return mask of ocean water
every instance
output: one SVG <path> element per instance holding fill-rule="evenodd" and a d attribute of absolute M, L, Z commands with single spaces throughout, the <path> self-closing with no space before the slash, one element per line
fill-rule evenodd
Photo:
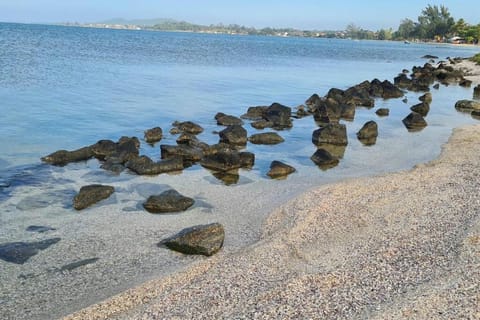
<path fill-rule="evenodd" d="M 173 121 L 195 121 L 206 129 L 198 138 L 209 143 L 217 143 L 219 127 L 213 117 L 218 112 L 241 116 L 249 106 L 266 105 L 276 102 L 295 108 L 314 93 L 324 96 L 332 86 L 342 90 L 368 79 L 392 80 L 401 71 L 426 62 L 421 56 L 429 54 L 441 57 L 467 57 L 479 52 L 478 47 L 468 47 L 390 42 L 221 35 L 112 30 L 0 23 L 0 243 L 42 241 L 49 237 L 62 238 L 59 242 L 40 252 L 21 266 L 0 260 L 0 315 L 5 319 L 51 318 L 72 312 L 153 277 L 167 275 L 185 268 L 203 258 L 182 256 L 158 248 L 156 244 L 160 239 L 190 225 L 220 221 L 227 229 L 224 251 L 231 252 L 255 242 L 261 234 L 262 220 L 274 209 L 300 193 L 323 184 L 349 178 L 407 169 L 418 163 L 435 158 L 455 127 L 476 122 L 469 115 L 457 112 L 453 106 L 458 99 L 472 98 L 472 89 L 453 85 L 432 91 L 433 97 L 427 128 L 415 133 L 407 131 L 400 120 L 410 113 L 409 107 L 417 103 L 420 93 L 406 92 L 407 101 L 377 99 L 374 109 L 358 108 L 354 122 L 346 122 L 349 144 L 339 165 L 327 171 L 320 170 L 309 159 L 316 149 L 311 142 L 312 131 L 318 128 L 311 117 L 294 120 L 294 128 L 278 132 L 286 141 L 278 146 L 247 146 L 256 156 L 255 166 L 250 170 L 241 170 L 238 184 L 226 186 L 198 164 L 177 175 L 141 177 L 126 172 L 116 175 L 103 171 L 96 160 L 57 167 L 42 164 L 39 158 L 60 149 L 72 150 L 106 139 L 116 140 L 122 136 L 136 136 L 142 139 L 144 130 L 159 125 L 165 132 L 164 144 L 175 144 L 176 137 L 168 133 Z M 172 187 L 196 199 L 196 206 L 185 215 L 156 216 L 145 213 L 140 204 L 150 195 L 168 188 Z M 80 214 L 72 210 L 71 199 L 81 186 L 90 183 L 114 184 L 116 191 L 112 198 Z M 284 181 L 272 181 L 265 176 L 271 160 L 282 160 L 297 168 L 297 172 Z M 376 146 L 365 147 L 357 140 L 355 134 L 368 120 L 375 120 L 380 127 Z M 59 271 L 67 264 L 95 258 L 96 263 L 69 272 Z M 142 141 L 141 152 L 155 159 L 160 157 L 159 143 L 152 147 Z M 390 117 L 378 118 L 374 112 L 379 107 L 390 107 Z M 55 228 L 40 234 L 26 231 L 32 225 Z M 258 132 L 246 122 L 245 127 L 250 134 Z"/>

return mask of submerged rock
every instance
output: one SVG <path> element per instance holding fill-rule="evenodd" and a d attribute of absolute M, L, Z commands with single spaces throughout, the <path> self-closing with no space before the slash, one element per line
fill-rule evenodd
<path fill-rule="evenodd" d="M 85 161 L 93 158 L 94 154 L 92 147 L 84 147 L 73 151 L 61 150 L 55 152 L 51 154 L 41 158 L 42 161 L 53 165 L 63 166 L 67 164 L 72 162 Z"/>
<path fill-rule="evenodd" d="M 193 199 L 182 195 L 176 190 L 171 189 L 161 193 L 160 195 L 150 196 L 147 200 L 143 205 L 146 210 L 151 213 L 168 213 L 184 211 L 191 207 L 194 203 Z"/>
<path fill-rule="evenodd" d="M 78 268 L 91 264 L 92 264 L 99 260 L 99 258 L 88 258 L 90 259 L 86 259 L 78 261 L 73 262 L 62 266 L 62 267 L 58 270 L 62 272 L 67 271 L 71 271 Z"/>
<path fill-rule="evenodd" d="M 347 145 L 348 143 L 346 127 L 344 124 L 333 124 L 333 123 L 325 126 L 314 131 L 312 135 L 312 141 L 315 145 L 324 144 L 343 145 Z"/>
<path fill-rule="evenodd" d="M 376 143 L 376 139 L 378 135 L 378 126 L 376 122 L 374 121 L 368 121 L 357 133 L 357 137 L 363 144 L 368 145 L 372 145 Z"/>
<path fill-rule="evenodd" d="M 249 141 L 254 144 L 262 144 L 271 145 L 278 144 L 284 142 L 284 140 L 281 136 L 274 132 L 266 132 L 268 133 L 264 133 L 254 134 L 248 138 Z"/>
<path fill-rule="evenodd" d="M 339 161 L 338 159 L 332 156 L 329 152 L 324 149 L 319 149 L 311 156 L 311 160 L 318 166 L 323 169 L 326 169 L 331 168 L 337 165 L 338 165 Z"/>
<path fill-rule="evenodd" d="M 405 118 L 402 121 L 407 128 L 407 129 L 412 130 L 420 130 L 427 126 L 427 123 L 423 117 L 423 116 L 418 113 L 414 112 L 412 112 Z"/>
<path fill-rule="evenodd" d="M 223 226 L 217 222 L 212 224 L 195 226 L 184 229 L 177 234 L 167 239 L 161 241 L 158 245 L 161 246 L 165 246 L 172 250 L 174 250 L 186 254 L 198 254 L 208 256 L 210 256 L 216 253 L 222 248 L 225 236 L 225 232 Z"/>
<path fill-rule="evenodd" d="M 379 108 L 376 112 L 377 115 L 380 116 L 387 116 L 389 115 L 389 111 L 391 111 L 387 108 Z"/>
<path fill-rule="evenodd" d="M 61 240 L 61 238 L 54 238 L 36 242 L 15 242 L 0 244 L 0 259 L 9 262 L 17 264 L 23 264 L 41 251 L 46 249 L 52 245 L 55 244 Z"/>
<path fill-rule="evenodd" d="M 56 229 L 51 227 L 45 226 L 39 226 L 31 225 L 33 226 L 28 226 L 26 229 L 27 232 L 33 232 L 42 233 L 50 231 L 55 231 Z"/>
<path fill-rule="evenodd" d="M 290 174 L 296 171 L 297 170 L 293 167 L 282 162 L 278 161 L 273 161 L 270 166 L 270 169 L 266 176 L 276 179 L 284 178 Z"/>
<path fill-rule="evenodd" d="M 100 201 L 108 198 L 114 192 L 114 188 L 112 186 L 108 186 L 95 184 L 81 187 L 80 191 L 74 198 L 73 203 L 73 207 L 77 210 L 81 210 L 86 208 Z"/>
<path fill-rule="evenodd" d="M 145 131 L 144 134 L 144 138 L 147 143 L 153 143 L 157 142 L 161 140 L 163 136 L 163 132 L 161 128 L 160 127 L 156 127 Z"/>

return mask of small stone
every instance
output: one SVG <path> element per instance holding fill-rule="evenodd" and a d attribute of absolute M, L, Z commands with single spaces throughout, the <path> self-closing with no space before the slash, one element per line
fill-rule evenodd
<path fill-rule="evenodd" d="M 163 132 L 161 128 L 160 127 L 156 127 L 145 131 L 144 134 L 144 138 L 147 143 L 153 143 L 157 142 L 161 140 L 163 136 Z"/>
<path fill-rule="evenodd" d="M 279 161 L 273 161 L 270 166 L 270 171 L 266 174 L 270 177 L 276 179 L 283 178 L 296 171 L 297 170 L 293 167 Z"/>
<path fill-rule="evenodd" d="M 362 140 L 363 139 L 367 139 L 376 138 L 378 135 L 378 126 L 376 122 L 374 121 L 368 121 L 357 133 L 357 135 L 358 139 Z"/>
<path fill-rule="evenodd" d="M 111 186 L 99 185 L 95 184 L 93 185 L 83 186 L 80 190 L 78 194 L 74 198 L 73 205 L 76 210 L 81 210 L 86 208 L 100 201 L 108 198 L 114 192 L 114 188 Z"/>
<path fill-rule="evenodd" d="M 427 126 L 427 123 L 423 117 L 423 116 L 418 113 L 414 112 L 412 112 L 405 118 L 402 121 L 407 128 L 407 129 L 414 130 L 418 130 L 422 129 Z"/>
<path fill-rule="evenodd" d="M 162 241 L 157 245 L 161 246 L 165 246 L 172 250 L 187 254 L 196 254 L 210 256 L 218 252 L 223 246 L 225 235 L 224 227 L 219 222 L 206 225 L 199 225 L 184 229 L 176 235 Z"/>
<path fill-rule="evenodd" d="M 429 103 L 425 102 L 421 102 L 421 103 L 415 105 L 410 108 L 410 110 L 415 112 L 418 113 L 424 117 L 426 117 L 430 110 L 430 106 Z"/>
<path fill-rule="evenodd" d="M 255 134 L 249 137 L 248 139 L 251 143 L 256 144 L 262 144 L 271 145 L 278 144 L 284 142 L 284 140 L 281 136 L 274 132 L 266 132 L 268 133 L 263 133 Z"/>
<path fill-rule="evenodd" d="M 331 155 L 329 152 L 324 149 L 319 149 L 311 156 L 311 160 L 317 165 L 321 167 L 331 167 L 336 166 L 339 162 L 339 160 Z"/>
<path fill-rule="evenodd" d="M 379 108 L 376 112 L 377 115 L 380 116 L 387 116 L 389 115 L 389 111 L 391 111 L 387 108 Z"/>
<path fill-rule="evenodd" d="M 150 196 L 147 200 L 143 205 L 146 210 L 151 213 L 167 213 L 184 211 L 191 207 L 194 203 L 193 199 L 182 195 L 176 190 L 171 189 L 161 193 L 160 195 Z"/>

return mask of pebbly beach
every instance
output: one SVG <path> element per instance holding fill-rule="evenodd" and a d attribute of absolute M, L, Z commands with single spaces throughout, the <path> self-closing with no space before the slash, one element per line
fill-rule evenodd
<path fill-rule="evenodd" d="M 479 287 L 480 275 L 480 229 L 478 183 L 479 169 L 476 149 L 480 148 L 480 125 L 472 125 L 455 129 L 438 158 L 405 171 L 370 177 L 352 179 L 315 188 L 296 197 L 272 211 L 262 224 L 259 240 L 235 252 L 222 251 L 213 257 L 196 263 L 187 269 L 159 279 L 155 279 L 69 316 L 64 319 L 265 319 L 288 318 L 335 319 L 339 318 L 400 319 L 475 319 L 480 317 Z M 463 70 L 475 86 L 480 82 L 480 67 L 468 61 L 461 61 L 455 67 Z"/>

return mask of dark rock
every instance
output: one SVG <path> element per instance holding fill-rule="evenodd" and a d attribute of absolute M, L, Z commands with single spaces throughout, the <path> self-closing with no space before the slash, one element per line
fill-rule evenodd
<path fill-rule="evenodd" d="M 187 122 L 174 122 L 173 125 L 175 127 L 181 132 L 183 132 L 193 134 L 199 134 L 203 132 L 204 130 L 201 126 L 197 124 L 190 121 L 185 121 Z"/>
<path fill-rule="evenodd" d="M 270 177 L 275 179 L 284 178 L 290 174 L 296 171 L 297 170 L 293 167 L 279 161 L 273 161 L 270 166 L 270 171 L 266 174 Z"/>
<path fill-rule="evenodd" d="M 252 168 L 255 162 L 255 156 L 253 153 L 249 152 L 239 152 L 240 162 L 241 168 Z"/>
<path fill-rule="evenodd" d="M 131 159 L 138 157 L 139 153 L 140 141 L 135 137 L 121 137 L 118 142 L 114 142 L 110 140 L 100 140 L 95 144 L 91 146 L 95 157 L 100 160 L 109 161 L 107 160 L 112 159 L 113 163 L 122 164 L 126 162 Z"/>
<path fill-rule="evenodd" d="M 235 151 L 221 151 L 219 152 L 205 157 L 201 160 L 200 164 L 204 167 L 213 171 L 229 171 L 238 169 L 244 167 L 249 167 L 253 166 L 254 160 L 254 155 L 248 152 L 244 152 L 240 153 Z"/>
<path fill-rule="evenodd" d="M 284 142 L 284 140 L 281 136 L 274 132 L 268 132 L 264 133 L 254 134 L 248 138 L 249 141 L 254 144 L 262 144 L 271 145 L 278 144 Z"/>
<path fill-rule="evenodd" d="M 480 119 L 480 110 L 475 110 L 471 112 L 471 116 L 476 119 Z"/>
<path fill-rule="evenodd" d="M 217 124 L 219 125 L 226 126 L 239 125 L 243 125 L 243 121 L 239 118 L 231 115 L 227 115 L 223 113 L 217 113 L 215 116 L 215 120 L 217 120 Z"/>
<path fill-rule="evenodd" d="M 324 127 L 318 129 L 314 131 L 312 137 L 312 141 L 315 145 L 324 144 L 343 145 L 347 145 L 348 143 L 346 128 L 345 124 L 329 124 Z"/>
<path fill-rule="evenodd" d="M 422 102 L 420 103 L 415 105 L 410 108 L 410 110 L 415 112 L 418 113 L 424 117 L 426 117 L 429 111 L 430 111 L 430 107 L 428 103 L 424 102 Z"/>
<path fill-rule="evenodd" d="M 402 121 L 407 128 L 407 129 L 414 130 L 418 130 L 422 129 L 427 126 L 427 123 L 423 117 L 423 116 L 415 112 L 412 112 L 405 118 Z"/>
<path fill-rule="evenodd" d="M 85 161 L 93 157 L 94 155 L 93 151 L 91 147 L 84 147 L 73 151 L 60 150 L 41 158 L 42 161 L 50 164 L 55 165 L 62 166 L 72 162 Z"/>
<path fill-rule="evenodd" d="M 33 226 L 28 226 L 26 229 L 27 232 L 31 232 L 44 233 L 50 231 L 55 231 L 56 229 L 51 227 L 45 226 L 39 226 L 31 225 Z"/>
<path fill-rule="evenodd" d="M 339 159 L 343 158 L 346 150 L 346 146 L 341 146 L 329 144 L 319 144 L 318 146 L 317 144 L 317 149 L 322 149 L 328 152 L 329 154 L 335 158 Z"/>
<path fill-rule="evenodd" d="M 126 167 L 136 173 L 140 175 L 156 175 L 169 172 L 180 171 L 184 169 L 184 164 L 182 158 L 175 158 L 162 161 L 158 162 L 153 162 L 148 156 L 142 156 L 137 158 L 130 160 L 126 163 Z"/>
<path fill-rule="evenodd" d="M 476 99 L 480 99 L 480 85 L 477 85 L 474 89 L 473 93 L 473 97 Z"/>
<path fill-rule="evenodd" d="M 433 85 L 433 88 L 437 90 L 439 89 L 440 85 L 439 83 L 435 83 L 437 84 Z"/>
<path fill-rule="evenodd" d="M 315 107 L 314 116 L 315 121 L 322 123 L 334 123 L 338 122 L 341 116 L 342 112 L 342 108 L 339 103 L 335 100 L 331 98 L 327 98 L 327 99 L 319 101 Z"/>
<path fill-rule="evenodd" d="M 425 103 L 430 104 L 432 101 L 432 94 L 428 92 L 423 95 L 419 97 L 419 100 Z"/>
<path fill-rule="evenodd" d="M 253 107 L 249 107 L 247 111 L 248 112 L 241 116 L 242 119 L 254 120 L 255 121 L 263 119 L 265 114 L 268 107 L 269 106 L 257 106 Z"/>
<path fill-rule="evenodd" d="M 377 115 L 380 116 L 388 116 L 389 114 L 389 109 L 387 108 L 379 108 L 376 112 Z"/>
<path fill-rule="evenodd" d="M 160 127 L 156 127 L 145 131 L 144 134 L 144 138 L 147 143 L 153 143 L 157 142 L 161 140 L 163 136 L 163 132 L 161 128 Z"/>
<path fill-rule="evenodd" d="M 363 126 L 357 133 L 357 138 L 360 140 L 366 140 L 370 139 L 375 138 L 378 136 L 378 126 L 376 122 L 374 121 L 367 121 Z"/>
<path fill-rule="evenodd" d="M 311 157 L 311 159 L 315 164 L 323 169 L 326 169 L 331 168 L 337 165 L 338 165 L 339 161 L 338 159 L 334 157 L 327 151 L 323 149 L 318 149 Z"/>
<path fill-rule="evenodd" d="M 274 124 L 271 122 L 263 119 L 251 123 L 251 126 L 254 128 L 259 130 L 267 128 L 272 128 Z"/>
<path fill-rule="evenodd" d="M 208 256 L 210 256 L 216 253 L 222 248 L 225 236 L 225 232 L 223 226 L 217 223 L 206 225 L 199 225 L 184 229 L 176 235 L 162 241 L 157 245 L 161 246 L 165 246 L 172 250 L 187 254 L 198 254 Z"/>
<path fill-rule="evenodd" d="M 212 175 L 217 179 L 223 182 L 223 184 L 227 185 L 228 186 L 236 184 L 239 182 L 240 176 L 238 172 L 238 168 L 237 170 L 227 171 L 218 171 L 212 172 Z"/>
<path fill-rule="evenodd" d="M 301 105 L 296 108 L 296 110 L 295 115 L 292 115 L 292 117 L 298 118 L 298 119 L 306 117 L 312 115 L 309 113 L 310 112 L 306 110 L 304 105 Z"/>
<path fill-rule="evenodd" d="M 480 103 L 479 101 L 469 100 L 460 100 L 456 102 L 455 107 L 457 110 L 462 111 L 467 111 L 469 112 L 473 110 L 480 110 Z"/>
<path fill-rule="evenodd" d="M 408 76 L 404 73 L 400 74 L 394 78 L 394 84 L 398 86 L 400 88 L 409 89 L 412 84 L 412 79 L 408 78 Z"/>
<path fill-rule="evenodd" d="M 273 123 L 273 128 L 277 129 L 281 129 L 288 128 L 292 127 L 291 114 L 291 108 L 278 103 L 274 103 L 266 109 L 264 116 L 265 120 Z"/>
<path fill-rule="evenodd" d="M 243 127 L 238 125 L 233 125 L 235 126 L 230 126 L 223 130 L 219 133 L 220 137 L 220 142 L 221 142 L 237 146 L 242 146 L 246 145 L 247 141 L 247 132 Z"/>
<path fill-rule="evenodd" d="M 33 256 L 37 254 L 41 251 L 46 249 L 52 245 L 55 244 L 61 240 L 61 238 L 53 238 L 45 240 L 36 242 L 15 242 L 0 244 L 0 259 L 9 262 L 17 264 L 23 264 L 29 260 Z"/>
<path fill-rule="evenodd" d="M 147 200 L 143 205 L 146 210 L 151 213 L 168 213 L 184 211 L 191 207 L 194 203 L 193 199 L 182 195 L 175 190 L 171 189 L 161 193 L 160 195 L 150 196 Z"/>
<path fill-rule="evenodd" d="M 428 54 L 424 56 L 421 58 L 428 59 L 437 59 L 440 57 Z"/>
<path fill-rule="evenodd" d="M 470 86 L 471 88 L 472 82 L 473 81 L 466 79 L 464 79 L 460 81 L 459 84 L 460 86 L 469 88 Z"/>
<path fill-rule="evenodd" d="M 387 80 L 382 81 L 381 83 L 378 79 L 374 79 L 370 84 L 369 93 L 372 96 L 377 97 L 381 97 L 385 99 L 396 98 L 402 97 L 405 94 L 399 88 Z"/>
<path fill-rule="evenodd" d="M 315 93 L 305 101 L 306 106 L 308 107 L 311 112 L 314 112 L 316 108 L 316 107 L 320 102 L 322 100 L 319 95 Z"/>
<path fill-rule="evenodd" d="M 81 210 L 86 208 L 102 200 L 107 199 L 110 195 L 114 193 L 114 188 L 111 186 L 99 185 L 95 184 L 81 187 L 79 193 L 75 196 L 73 201 L 73 205 L 76 210 Z"/>
<path fill-rule="evenodd" d="M 184 163 L 191 163 L 200 161 L 204 155 L 202 150 L 197 148 L 191 147 L 188 145 L 179 145 L 175 146 L 171 145 L 160 145 L 161 154 L 161 158 L 166 159 L 181 158 Z"/>
<path fill-rule="evenodd" d="M 60 270 L 62 272 L 67 271 L 71 271 L 80 267 L 95 263 L 95 262 L 99 260 L 99 258 L 89 258 L 91 259 L 86 259 L 67 264 L 61 267 Z"/>
<path fill-rule="evenodd" d="M 341 118 L 349 121 L 353 121 L 355 117 L 356 109 L 354 105 L 344 104 L 342 105 L 341 106 L 341 112 L 340 116 Z"/>

